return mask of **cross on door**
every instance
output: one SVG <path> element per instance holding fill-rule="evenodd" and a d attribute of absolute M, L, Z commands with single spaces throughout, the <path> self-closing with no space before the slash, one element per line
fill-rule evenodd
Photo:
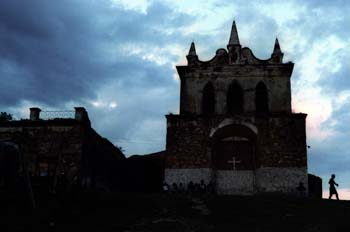
<path fill-rule="evenodd" d="M 242 162 L 235 159 L 237 158 L 234 156 L 233 155 L 232 160 L 229 160 L 228 163 L 233 165 L 232 166 L 232 167 L 235 172 L 236 169 L 236 164 L 238 164 Z"/>

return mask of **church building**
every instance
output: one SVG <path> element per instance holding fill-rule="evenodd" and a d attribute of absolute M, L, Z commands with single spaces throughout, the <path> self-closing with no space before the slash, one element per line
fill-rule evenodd
<path fill-rule="evenodd" d="M 266 193 L 275 193 L 292 194 L 297 192 L 298 187 L 302 182 L 308 192 L 307 152 L 305 123 L 306 113 L 293 113 L 291 106 L 291 78 L 294 64 L 290 62 L 283 63 L 283 55 L 277 38 L 270 59 L 262 60 L 255 57 L 251 49 L 240 44 L 236 26 L 234 21 L 233 23 L 227 49 L 221 48 L 217 50 L 215 55 L 210 61 L 202 61 L 198 58 L 193 41 L 187 56 L 188 65 L 176 67 L 181 81 L 180 100 L 180 113 L 167 115 L 167 130 L 165 168 L 165 181 L 170 185 L 174 183 L 186 185 L 190 182 L 199 183 L 203 180 L 206 184 L 211 183 L 218 194 L 250 195 Z"/>

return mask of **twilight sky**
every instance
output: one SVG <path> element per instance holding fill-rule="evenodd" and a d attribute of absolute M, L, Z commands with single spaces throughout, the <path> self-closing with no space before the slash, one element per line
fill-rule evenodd
<path fill-rule="evenodd" d="M 241 44 L 251 48 L 258 58 L 267 59 L 272 52 L 275 36 L 279 39 L 282 50 L 285 54 L 284 61 L 293 61 L 295 65 L 292 77 L 292 102 L 294 112 L 307 112 L 307 142 L 311 147 L 308 151 L 309 171 L 322 177 L 324 182 L 323 190 L 327 191 L 329 178 L 332 173 L 336 173 L 342 197 L 350 200 L 350 4 L 348 0 L 316 1 L 293 0 L 289 1 L 266 1 L 224 0 L 84 0 L 63 0 L 57 1 L 35 0 L 26 1 L 14 0 L 0 0 L 0 7 L 0 111 L 10 112 L 17 118 L 29 118 L 29 107 L 37 106 L 45 110 L 69 110 L 76 106 L 84 106 L 88 111 L 93 126 L 99 133 L 125 149 L 126 154 L 142 154 L 163 150 L 165 146 L 166 125 L 164 114 L 177 113 L 179 105 L 179 81 L 174 65 L 186 64 L 185 56 L 193 39 L 195 43 L 200 60 L 207 60 L 213 57 L 217 49 L 227 46 L 232 20 L 236 21 Z"/>

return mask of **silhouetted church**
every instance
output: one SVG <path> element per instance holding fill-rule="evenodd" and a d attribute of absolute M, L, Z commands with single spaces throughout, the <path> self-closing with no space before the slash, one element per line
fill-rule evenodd
<path fill-rule="evenodd" d="M 308 183 L 305 119 L 307 114 L 299 113 L 292 113 L 291 104 L 291 89 L 290 80 L 294 66 L 292 62 L 283 63 L 283 56 L 277 38 L 270 59 L 262 60 L 256 58 L 250 49 L 240 44 L 235 22 L 233 22 L 232 29 L 227 49 L 221 48 L 216 51 L 216 55 L 210 61 L 200 61 L 197 56 L 194 43 L 192 43 L 187 57 L 188 65 L 176 67 L 181 81 L 180 104 L 180 115 L 167 114 L 167 136 L 165 170 L 165 181 L 169 183 L 181 183 L 186 184 L 191 181 L 195 183 L 203 180 L 207 183 L 211 182 L 218 194 L 230 194 L 247 195 L 273 192 L 294 193 L 301 181 L 307 189 Z"/>

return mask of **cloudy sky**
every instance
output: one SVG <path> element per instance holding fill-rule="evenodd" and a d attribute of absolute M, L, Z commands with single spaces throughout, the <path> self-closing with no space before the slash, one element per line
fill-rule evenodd
<path fill-rule="evenodd" d="M 84 106 L 88 111 L 94 128 L 102 135 L 124 148 L 126 154 L 142 154 L 163 150 L 165 146 L 165 114 L 178 112 L 179 100 L 179 82 L 174 65 L 186 63 L 185 58 L 192 40 L 196 43 L 197 52 L 201 60 L 209 60 L 218 48 L 226 47 L 233 18 L 235 18 L 242 46 L 249 46 L 258 58 L 267 59 L 271 54 L 275 37 L 279 39 L 286 61 L 293 61 L 295 66 L 292 78 L 293 111 L 307 113 L 307 142 L 311 147 L 308 151 L 309 171 L 323 177 L 325 191 L 328 187 L 327 182 L 331 173 L 336 173 L 342 196 L 350 200 L 350 1 L 335 1 L 265 1 L 225 0 L 159 0 L 63 0 L 57 1 L 35 0 L 26 1 L 14 0 L 0 0 L 0 110 L 10 112 L 17 118 L 28 118 L 28 107 L 37 106 L 45 110 L 66 110 L 78 106 Z"/>

